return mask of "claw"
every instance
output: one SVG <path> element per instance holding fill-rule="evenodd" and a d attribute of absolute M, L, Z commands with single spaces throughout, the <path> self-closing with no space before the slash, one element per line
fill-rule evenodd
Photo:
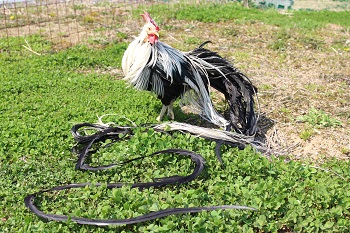
<path fill-rule="evenodd" d="M 167 112 L 167 116 L 172 120 L 174 120 L 173 103 L 175 102 L 173 101 L 172 100 L 168 106 L 164 105 L 163 105 L 159 115 L 156 119 L 158 121 L 162 121 L 163 118 L 165 113 Z"/>

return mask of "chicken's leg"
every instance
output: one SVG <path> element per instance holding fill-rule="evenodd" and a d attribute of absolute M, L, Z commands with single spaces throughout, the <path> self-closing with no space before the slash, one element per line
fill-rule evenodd
<path fill-rule="evenodd" d="M 168 108 L 168 106 L 164 105 L 163 105 L 159 115 L 156 119 L 158 121 L 162 121 L 163 118 L 165 113 Z"/>
<path fill-rule="evenodd" d="M 174 118 L 173 105 L 174 101 L 175 100 L 171 101 L 169 105 L 163 105 L 159 115 L 156 119 L 158 121 L 162 121 L 163 118 L 165 113 L 167 112 L 168 117 L 172 120 L 174 120 Z"/>
<path fill-rule="evenodd" d="M 174 100 L 172 100 L 168 106 L 168 114 L 167 112 L 168 117 L 172 120 L 174 120 L 174 115 L 173 108 Z"/>

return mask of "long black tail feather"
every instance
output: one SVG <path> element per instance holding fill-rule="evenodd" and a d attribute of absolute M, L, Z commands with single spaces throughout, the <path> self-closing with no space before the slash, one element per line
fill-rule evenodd
<path fill-rule="evenodd" d="M 258 117 L 255 112 L 254 107 L 254 96 L 257 92 L 257 88 L 252 84 L 248 77 L 241 72 L 228 61 L 216 53 L 202 47 L 211 41 L 207 41 L 194 50 L 188 53 L 190 56 L 194 56 L 203 60 L 216 68 L 210 68 L 206 66 L 206 72 L 209 78 L 210 86 L 224 94 L 229 106 L 229 115 L 230 127 L 237 132 L 247 135 L 254 135 L 257 130 L 257 123 Z M 205 74 L 203 72 L 203 79 L 207 79 Z"/>

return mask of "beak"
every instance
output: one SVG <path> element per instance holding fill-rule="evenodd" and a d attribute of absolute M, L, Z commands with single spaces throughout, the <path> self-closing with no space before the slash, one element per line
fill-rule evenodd
<path fill-rule="evenodd" d="M 159 34 L 157 30 L 148 30 L 147 33 L 149 35 L 157 35 L 155 36 L 159 37 Z"/>

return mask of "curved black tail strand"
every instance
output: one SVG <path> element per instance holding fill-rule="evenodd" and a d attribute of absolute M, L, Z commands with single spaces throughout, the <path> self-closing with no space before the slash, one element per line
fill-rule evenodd
<path fill-rule="evenodd" d="M 169 149 L 156 152 L 150 155 L 136 158 L 116 164 L 93 167 L 86 163 L 86 159 L 96 151 L 91 149 L 96 142 L 105 142 L 108 138 L 115 142 L 128 139 L 133 136 L 133 127 L 109 127 L 96 124 L 85 123 L 72 126 L 72 134 L 77 143 L 74 151 L 78 154 L 78 160 L 76 164 L 76 169 L 94 171 L 113 168 L 133 161 L 147 157 L 156 156 L 166 154 L 178 155 L 185 156 L 192 160 L 195 164 L 193 171 L 190 175 L 184 176 L 176 176 L 157 178 L 152 182 L 128 184 L 124 183 L 111 183 L 107 184 L 107 188 L 120 188 L 126 185 L 136 188 L 142 189 L 152 187 L 159 187 L 172 184 L 175 185 L 187 183 L 197 178 L 203 170 L 205 162 L 204 158 L 200 155 L 190 151 L 179 149 Z M 174 208 L 157 211 L 133 218 L 123 219 L 93 219 L 54 214 L 45 213 L 37 207 L 35 199 L 39 196 L 44 193 L 63 190 L 81 188 L 91 185 L 91 183 L 78 183 L 58 186 L 31 194 L 25 197 L 24 201 L 26 206 L 35 214 L 39 217 L 47 220 L 62 221 L 70 220 L 79 224 L 83 224 L 100 226 L 133 224 L 147 221 L 171 215 L 187 213 L 194 213 L 204 211 L 208 211 L 220 209 L 230 209 L 257 210 L 252 207 L 232 205 L 211 206 L 184 208 Z M 79 130 L 86 127 L 98 131 L 91 135 L 80 135 Z M 93 186 L 101 186 L 102 184 L 98 183 Z"/>
<path fill-rule="evenodd" d="M 211 41 L 206 41 L 197 48 L 189 52 L 189 55 L 199 58 L 211 65 L 213 67 L 204 66 L 206 74 L 202 73 L 202 77 L 206 77 L 208 75 L 209 80 L 209 85 L 224 95 L 229 107 L 229 115 L 228 119 L 230 123 L 228 130 L 234 130 L 235 132 L 247 135 L 255 135 L 257 128 L 258 115 L 254 112 L 254 97 L 257 92 L 257 88 L 252 83 L 249 78 L 230 63 L 229 61 L 222 57 L 217 53 L 203 47 Z"/>

